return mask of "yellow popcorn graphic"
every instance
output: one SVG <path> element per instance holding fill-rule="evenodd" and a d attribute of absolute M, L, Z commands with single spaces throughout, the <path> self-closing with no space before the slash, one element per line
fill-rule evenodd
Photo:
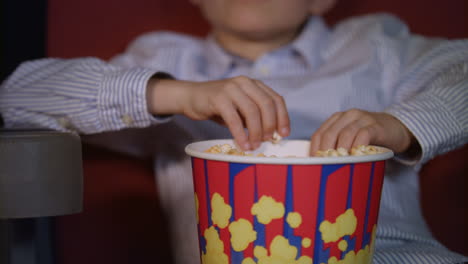
<path fill-rule="evenodd" d="M 263 224 L 268 224 L 274 219 L 279 219 L 283 217 L 285 213 L 285 209 L 283 204 L 274 200 L 271 196 L 262 196 L 259 201 L 252 206 L 251 211 L 252 215 L 256 215 L 259 222 Z"/>
<path fill-rule="evenodd" d="M 211 217 L 214 224 L 221 228 L 225 228 L 229 225 L 229 220 L 232 214 L 232 207 L 224 202 L 224 198 L 218 193 L 214 193 L 212 197 L 211 203 L 212 211 Z"/>
<path fill-rule="evenodd" d="M 270 253 L 272 257 L 283 258 L 289 260 L 293 260 L 296 258 L 297 254 L 297 248 L 293 246 L 290 245 L 288 240 L 285 237 L 281 236 L 276 236 L 271 243 L 270 248 Z"/>
<path fill-rule="evenodd" d="M 261 259 L 259 258 L 264 258 L 268 256 L 268 252 L 267 249 L 262 246 L 256 246 L 254 249 L 254 255 L 255 257 Z"/>
<path fill-rule="evenodd" d="M 311 239 L 306 237 L 307 238 L 303 238 L 302 241 L 302 246 L 305 248 L 309 248 L 311 245 Z"/>
<path fill-rule="evenodd" d="M 332 257 L 328 260 L 328 264 L 370 264 L 369 252 L 369 248 L 367 245 L 365 248 L 360 250 L 357 254 L 353 251 L 348 252 L 343 259 L 339 260 L 336 259 L 336 257 Z"/>
<path fill-rule="evenodd" d="M 293 228 L 296 228 L 300 226 L 302 222 L 302 218 L 300 214 L 297 212 L 289 212 L 286 219 L 287 223 Z"/>
<path fill-rule="evenodd" d="M 256 263 L 253 259 L 249 257 L 249 258 L 244 259 L 241 264 L 256 264 Z"/>
<path fill-rule="evenodd" d="M 369 246 L 367 246 L 363 249 L 359 250 L 357 254 L 356 255 L 354 264 L 355 263 L 371 264 L 372 260 L 372 255 L 369 250 Z"/>
<path fill-rule="evenodd" d="M 311 258 L 307 256 L 301 256 L 301 257 L 293 263 L 298 264 L 312 264 L 312 258 Z"/>
<path fill-rule="evenodd" d="M 372 260 L 375 248 L 375 241 L 377 228 L 376 224 L 375 226 L 374 224 L 371 238 L 370 247 L 370 252 L 369 257 L 370 261 Z"/>
<path fill-rule="evenodd" d="M 214 226 L 212 226 L 204 231 L 204 236 L 206 240 L 206 253 L 202 253 L 202 264 L 227 264 L 229 263 L 227 255 L 224 252 L 224 245 L 220 238 L 218 233 Z"/>
<path fill-rule="evenodd" d="M 371 264 L 372 262 L 372 258 L 374 247 L 376 230 L 376 226 L 374 224 L 370 245 L 371 246 L 367 245 L 356 253 L 355 251 L 350 251 L 345 255 L 343 259 L 339 260 L 335 257 L 331 257 L 328 261 L 327 264 Z M 339 244 L 343 241 L 345 240 L 341 240 Z M 337 246 L 340 247 L 340 245 Z M 346 245 L 347 247 L 347 242 Z"/>
<path fill-rule="evenodd" d="M 325 220 L 320 224 L 319 229 L 322 234 L 322 239 L 325 243 L 334 242 L 338 241 L 341 238 L 346 235 L 351 235 L 355 232 L 357 223 L 357 219 L 354 213 L 354 210 L 350 208 L 344 212 L 344 213 L 337 217 L 335 223 L 330 223 L 329 221 Z"/>
<path fill-rule="evenodd" d="M 302 256 L 296 260 L 298 250 L 297 248 L 289 244 L 289 242 L 285 237 L 278 235 L 272 241 L 270 245 L 270 256 L 264 247 L 258 246 L 254 247 L 254 255 L 258 260 L 257 264 L 312 264 L 312 259 L 307 256 Z"/>
<path fill-rule="evenodd" d="M 348 245 L 348 244 L 346 240 L 342 240 L 338 243 L 338 247 L 341 251 L 345 251 L 347 249 Z"/>
<path fill-rule="evenodd" d="M 231 245 L 234 250 L 238 252 L 245 250 L 251 242 L 255 241 L 257 237 L 257 232 L 253 230 L 253 227 L 251 223 L 245 219 L 240 219 L 233 222 L 229 225 L 229 230 L 231 234 Z"/>

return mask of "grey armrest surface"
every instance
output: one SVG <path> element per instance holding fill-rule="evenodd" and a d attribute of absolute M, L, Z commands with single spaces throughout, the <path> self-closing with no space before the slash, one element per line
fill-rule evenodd
<path fill-rule="evenodd" d="M 79 213 L 82 209 L 83 178 L 82 173 L 82 159 L 80 138 L 74 134 L 50 131 L 12 131 L 0 130 L 0 218 L 19 218 L 52 216 Z"/>

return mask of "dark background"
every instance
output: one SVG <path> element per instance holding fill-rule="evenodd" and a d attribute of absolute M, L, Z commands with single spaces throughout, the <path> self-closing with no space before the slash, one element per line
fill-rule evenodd
<path fill-rule="evenodd" d="M 0 16 L 1 22 L 0 57 L 0 80 L 4 80 L 17 66 L 20 62 L 36 58 L 44 57 L 46 52 L 46 35 L 47 0 L 0 0 L 1 10 Z"/>

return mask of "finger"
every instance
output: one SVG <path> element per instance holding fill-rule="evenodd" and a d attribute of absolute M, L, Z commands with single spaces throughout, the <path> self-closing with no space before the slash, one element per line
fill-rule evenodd
<path fill-rule="evenodd" d="M 320 148 L 321 143 L 322 139 L 322 136 L 327 130 L 343 113 L 342 112 L 338 112 L 336 113 L 335 113 L 331 116 L 315 131 L 311 137 L 310 149 L 310 153 L 313 157 Z"/>
<path fill-rule="evenodd" d="M 252 148 L 257 148 L 261 143 L 263 136 L 261 115 L 259 109 L 253 100 L 241 89 L 237 88 L 228 90 L 228 93 L 236 109 L 241 113 L 242 117 L 245 121 L 246 126 L 248 131 L 248 139 L 250 143 Z"/>
<path fill-rule="evenodd" d="M 362 145 L 369 145 L 371 142 L 371 140 L 374 130 L 372 127 L 373 126 L 367 126 L 365 127 L 361 127 L 357 133 L 352 145 L 352 147 L 356 147 Z"/>
<path fill-rule="evenodd" d="M 220 99 L 215 106 L 219 114 L 230 131 L 235 141 L 243 150 L 247 150 L 251 149 L 251 145 L 248 140 L 247 134 L 244 128 L 242 120 L 235 107 L 230 100 L 226 99 Z"/>
<path fill-rule="evenodd" d="M 275 129 L 282 137 L 286 137 L 289 136 L 290 130 L 290 121 L 289 116 L 284 98 L 262 82 L 261 81 L 257 81 L 257 85 L 258 85 L 264 89 L 266 93 L 268 93 L 272 98 L 275 104 L 276 108 L 276 121 L 277 123 Z"/>
<path fill-rule="evenodd" d="M 352 109 L 345 112 L 328 127 L 326 132 L 323 134 L 322 139 L 320 145 L 320 150 L 333 149 L 337 149 L 338 147 L 340 134 L 345 131 L 346 127 L 351 124 L 355 124 L 356 126 L 354 133 L 356 133 L 359 128 L 368 125 L 371 121 L 366 117 L 365 112 L 357 109 Z M 347 134 L 351 137 L 354 135 Z"/>
<path fill-rule="evenodd" d="M 267 93 L 263 87 L 259 86 L 257 81 L 245 78 L 240 80 L 241 82 L 241 87 L 246 94 L 250 97 L 258 108 L 260 112 L 261 116 L 262 133 L 262 140 L 264 139 L 268 140 L 272 138 L 273 133 L 276 129 L 277 120 L 276 117 L 276 106 L 274 101 L 272 97 Z"/>
<path fill-rule="evenodd" d="M 340 132 L 338 136 L 337 147 L 338 148 L 344 148 L 348 150 L 351 148 L 359 131 L 360 128 L 362 128 L 362 125 L 357 121 L 358 122 L 353 122 L 344 127 Z"/>

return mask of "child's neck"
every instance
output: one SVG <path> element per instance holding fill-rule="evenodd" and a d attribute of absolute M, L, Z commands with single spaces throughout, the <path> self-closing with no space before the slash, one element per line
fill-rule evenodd
<path fill-rule="evenodd" d="M 215 32 L 214 35 L 218 43 L 227 51 L 233 54 L 249 60 L 253 61 L 260 57 L 264 54 L 270 51 L 274 50 L 291 42 L 295 38 L 297 34 L 296 32 L 292 32 L 288 34 L 279 34 L 275 37 L 263 38 L 255 38 L 241 37 L 237 35 L 232 34 L 228 34 L 225 32 Z"/>

